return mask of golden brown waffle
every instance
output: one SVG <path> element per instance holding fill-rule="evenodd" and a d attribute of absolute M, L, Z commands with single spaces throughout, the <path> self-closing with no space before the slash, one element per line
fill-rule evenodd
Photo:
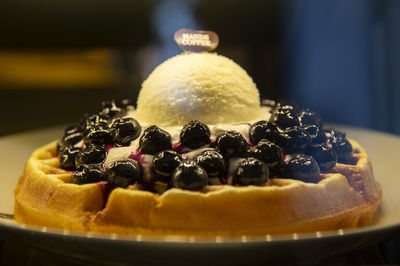
<path fill-rule="evenodd" d="M 107 199 L 104 192 L 104 183 L 79 185 L 72 183 L 72 173 L 59 168 L 59 160 L 56 154 L 56 141 L 36 150 L 28 161 L 15 191 L 15 219 L 21 223 L 69 230 L 127 234 L 160 234 L 207 235 L 243 235 L 274 234 L 334 230 L 342 228 L 352 228 L 370 223 L 382 197 L 381 188 L 374 178 L 369 157 L 359 144 L 352 140 L 354 165 L 337 164 L 330 172 L 321 174 L 321 181 L 316 184 L 289 179 L 272 179 L 268 185 L 239 187 L 224 185 L 207 187 L 201 191 L 194 192 L 173 188 L 160 195 L 147 191 L 137 190 L 133 187 L 125 189 L 120 188 L 114 189 Z"/>

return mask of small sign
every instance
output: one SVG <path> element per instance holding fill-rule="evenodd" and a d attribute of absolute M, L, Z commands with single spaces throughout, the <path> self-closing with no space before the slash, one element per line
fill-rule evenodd
<path fill-rule="evenodd" d="M 176 42 L 181 48 L 183 51 L 196 52 L 209 52 L 213 50 L 218 46 L 219 40 L 218 36 L 215 32 L 209 31 L 200 31 L 188 29 L 181 29 L 174 33 L 174 38 Z"/>

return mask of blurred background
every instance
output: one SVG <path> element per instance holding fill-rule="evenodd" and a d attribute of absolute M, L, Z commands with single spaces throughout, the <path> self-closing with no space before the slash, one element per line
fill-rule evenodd
<path fill-rule="evenodd" d="M 0 5 L 0 135 L 38 128 L 75 122 L 85 113 L 96 112 L 102 100 L 130 98 L 135 102 L 141 83 L 156 65 L 168 58 L 181 52 L 173 40 L 174 31 L 182 27 L 216 31 L 221 39 L 216 52 L 231 58 L 245 68 L 257 84 L 262 97 L 296 104 L 302 107 L 309 107 L 319 113 L 326 121 L 363 127 L 400 134 L 400 49 L 400 0 L 324 0 L 274 0 L 262 1 L 222 0 L 218 1 L 206 0 L 127 0 L 99 1 L 1 0 Z"/>

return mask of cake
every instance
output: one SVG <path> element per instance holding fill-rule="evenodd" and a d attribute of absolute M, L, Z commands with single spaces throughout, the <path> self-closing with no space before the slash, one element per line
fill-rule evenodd
<path fill-rule="evenodd" d="M 186 53 L 169 59 L 157 67 L 142 84 L 136 108 L 127 100 L 103 102 L 98 113 L 84 116 L 80 122 L 66 128 L 62 138 L 37 149 L 28 160 L 15 190 L 15 219 L 20 223 L 75 231 L 125 234 L 224 236 L 296 233 L 351 228 L 370 224 L 382 198 L 382 191 L 374 177 L 369 155 L 356 141 L 346 138 L 345 133 L 324 127 L 322 119 L 313 111 L 268 100 L 261 101 L 256 85 L 246 72 L 232 60 L 214 53 Z"/>

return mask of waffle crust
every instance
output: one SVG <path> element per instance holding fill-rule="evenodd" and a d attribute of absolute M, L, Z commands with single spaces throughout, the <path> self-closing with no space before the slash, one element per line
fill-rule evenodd
<path fill-rule="evenodd" d="M 377 209 L 382 196 L 381 188 L 374 178 L 371 162 L 365 150 L 357 143 L 351 140 L 353 148 L 355 163 L 351 165 L 338 163 L 329 173 L 321 174 L 321 181 L 316 184 L 289 179 L 271 179 L 269 186 L 253 186 L 239 187 L 224 185 L 207 187 L 201 191 L 192 192 L 173 188 L 160 195 L 132 188 L 118 188 L 112 191 L 108 197 L 105 196 L 103 183 L 79 185 L 72 183 L 72 173 L 59 168 L 59 160 L 56 155 L 56 141 L 39 148 L 29 158 L 15 190 L 15 218 L 18 222 L 31 225 L 85 232 L 114 233 L 130 235 L 141 233 L 155 235 L 173 234 L 186 235 L 252 235 L 294 233 L 352 228 L 370 224 Z"/>

